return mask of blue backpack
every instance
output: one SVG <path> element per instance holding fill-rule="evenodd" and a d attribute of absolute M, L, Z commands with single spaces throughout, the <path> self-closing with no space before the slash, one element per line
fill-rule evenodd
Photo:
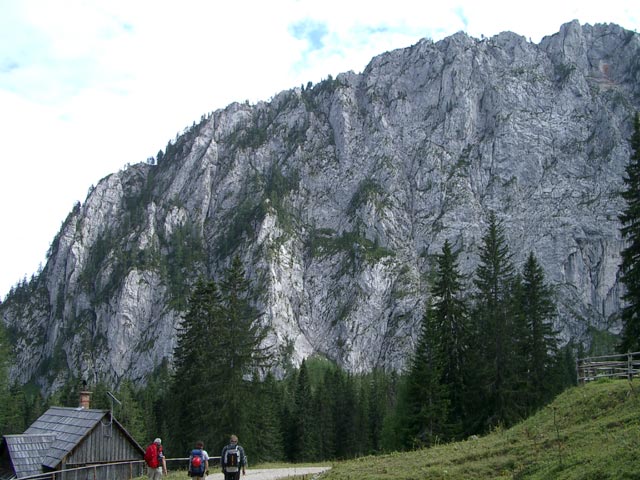
<path fill-rule="evenodd" d="M 193 449 L 190 454 L 189 471 L 190 476 L 196 477 L 200 477 L 204 476 L 205 468 L 205 461 L 202 449 Z"/>

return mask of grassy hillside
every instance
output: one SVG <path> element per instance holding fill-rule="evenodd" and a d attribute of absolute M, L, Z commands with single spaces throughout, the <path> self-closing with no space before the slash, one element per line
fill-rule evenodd
<path fill-rule="evenodd" d="M 640 381 L 615 380 L 595 382 L 584 386 L 575 387 L 563 393 L 549 406 L 525 421 L 508 430 L 497 430 L 486 436 L 418 451 L 363 458 L 335 464 L 332 470 L 322 476 L 322 480 L 439 479 L 640 479 Z"/>

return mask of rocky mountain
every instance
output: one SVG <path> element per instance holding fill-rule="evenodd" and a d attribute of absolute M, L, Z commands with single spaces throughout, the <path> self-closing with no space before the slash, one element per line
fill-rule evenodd
<path fill-rule="evenodd" d="M 10 375 L 21 382 L 35 381 L 44 391 L 55 389 L 71 372 L 91 382 L 100 378 L 116 384 L 126 377 L 141 382 L 161 363 L 170 361 L 188 289 L 200 273 L 217 279 L 234 255 L 239 255 L 258 292 L 264 321 L 271 327 L 270 343 L 280 352 L 280 361 L 297 363 L 314 352 L 325 354 L 355 373 L 377 366 L 400 369 L 414 347 L 435 261 L 446 238 L 460 251 L 461 270 L 472 275 L 490 211 L 503 223 L 517 268 L 533 250 L 558 294 L 558 326 L 564 338 L 590 343 L 597 334 L 618 332 L 621 289 L 617 274 L 622 245 L 618 215 L 624 205 L 619 193 L 629 150 L 633 114 L 640 109 L 640 35 L 610 24 L 582 25 L 574 20 L 536 45 L 511 32 L 477 40 L 460 32 L 437 43 L 424 38 L 413 46 L 375 56 L 361 74 L 348 72 L 314 85 L 283 91 L 270 100 L 253 105 L 236 103 L 207 115 L 168 144 L 155 161 L 136 164 L 103 179 L 69 215 L 52 244 L 46 265 L 37 278 L 15 290 L 0 307 L 18 356 Z"/>

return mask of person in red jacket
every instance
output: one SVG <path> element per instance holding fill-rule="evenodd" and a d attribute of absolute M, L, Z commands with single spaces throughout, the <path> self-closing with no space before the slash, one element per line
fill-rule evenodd
<path fill-rule="evenodd" d="M 163 475 L 167 474 L 166 462 L 162 447 L 160 438 L 156 438 L 147 448 L 145 452 L 145 460 L 147 467 L 149 480 L 161 480 Z"/>

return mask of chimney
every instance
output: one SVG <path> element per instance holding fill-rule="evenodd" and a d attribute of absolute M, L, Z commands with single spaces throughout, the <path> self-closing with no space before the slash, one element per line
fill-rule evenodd
<path fill-rule="evenodd" d="M 90 402 L 91 392 L 85 390 L 80 392 L 80 408 L 87 409 L 91 408 L 90 407 Z"/>

